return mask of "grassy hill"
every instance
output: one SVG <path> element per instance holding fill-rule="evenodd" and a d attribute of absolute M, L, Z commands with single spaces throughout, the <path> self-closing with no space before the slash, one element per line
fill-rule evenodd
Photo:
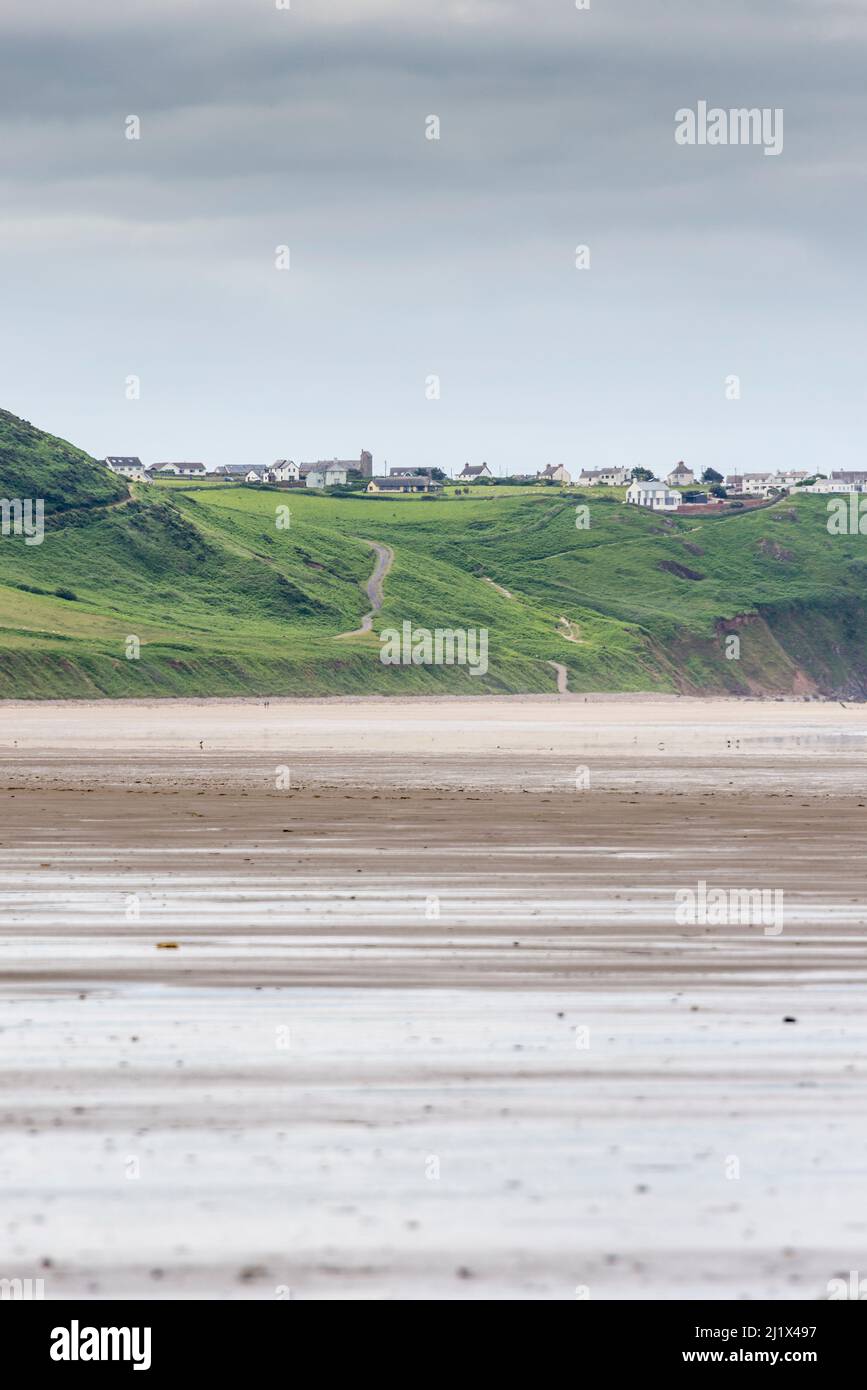
<path fill-rule="evenodd" d="M 0 493 L 7 498 L 43 498 L 48 509 L 57 511 L 123 500 L 127 495 L 127 485 L 123 480 L 84 452 L 67 442 L 44 432 L 4 410 L 0 410 Z"/>
<path fill-rule="evenodd" d="M 570 689 L 865 695 L 867 664 L 860 635 L 867 610 L 867 538 L 828 535 L 825 498 L 801 496 L 749 513 L 710 517 L 662 516 L 623 506 L 620 492 L 490 488 L 441 498 L 328 496 L 210 483 L 128 485 L 76 448 L 0 411 L 0 497 L 45 498 L 46 532 L 43 544 L 26 546 L 21 536 L 0 537 L 0 697 L 460 692 L 556 690 L 555 662 L 567 668 Z M 487 627 L 490 671 L 476 678 L 460 667 L 382 666 L 377 632 L 406 620 L 428 628 Z M 363 588 L 373 568 L 372 539 L 389 545 L 395 554 L 372 635 L 350 636 L 370 606 Z M 590 529 L 575 528 L 575 507 L 581 501 L 590 506 Z M 726 659 L 726 636 L 740 637 L 740 659 Z M 279 530 L 276 508 L 289 506 L 292 524 Z"/>

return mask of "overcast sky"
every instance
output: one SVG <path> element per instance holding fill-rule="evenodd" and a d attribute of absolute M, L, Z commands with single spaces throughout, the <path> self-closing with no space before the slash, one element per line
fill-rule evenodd
<path fill-rule="evenodd" d="M 497 471 L 621 464 L 667 471 L 678 459 L 726 472 L 770 465 L 864 467 L 865 387 L 864 316 L 867 10 L 864 0 L 594 0 L 585 12 L 571 0 L 291 0 L 290 10 L 262 0 L 2 0 L 0 12 L 0 153 L 1 405 L 95 453 L 237 464 L 374 453 L 376 467 L 487 462 Z M 774 158 L 756 146 L 680 146 L 675 141 L 675 112 L 704 100 L 714 107 L 783 108 L 784 151 Z M 575 269 L 576 245 L 590 246 L 590 269 Z M 125 138 L 127 116 L 140 117 L 141 139 Z M 275 249 L 290 247 L 291 269 L 276 269 Z M 126 378 L 140 377 L 140 400 L 126 400 Z M 726 377 L 740 377 L 740 400 L 726 399 Z M 440 118 L 440 140 L 424 138 L 428 116 Z M 426 399 L 426 380 L 439 376 L 441 399 Z"/>

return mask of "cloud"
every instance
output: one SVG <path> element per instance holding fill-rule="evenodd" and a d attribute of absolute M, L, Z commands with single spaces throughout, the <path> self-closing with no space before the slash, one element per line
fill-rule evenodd
<path fill-rule="evenodd" d="M 152 372 L 191 381 L 186 401 L 171 402 L 161 428 L 179 427 L 184 407 L 206 433 L 194 457 L 226 438 L 228 403 L 206 394 L 189 367 L 189 353 L 203 354 L 228 381 L 259 354 L 268 365 L 286 352 L 287 335 L 307 348 L 292 362 L 300 399 L 324 415 L 297 426 L 315 433 L 328 418 L 319 372 L 330 373 L 333 426 L 348 433 L 373 401 L 406 451 L 432 422 L 418 413 L 407 369 L 452 371 L 436 430 L 439 443 L 462 459 L 486 433 L 517 465 L 532 440 L 570 448 L 580 426 L 590 448 L 606 448 L 606 425 L 593 402 L 634 397 L 644 420 L 656 420 L 660 406 L 690 412 L 667 382 L 718 373 L 717 356 L 752 355 L 757 340 L 787 363 L 760 421 L 755 396 L 741 413 L 764 440 L 786 394 L 800 412 L 810 363 L 809 314 L 832 307 L 824 367 L 836 373 L 841 435 L 859 420 L 860 402 L 839 397 L 853 343 L 848 301 L 863 281 L 859 231 L 864 215 L 862 142 L 867 12 L 848 0 L 699 4 L 694 0 L 593 2 L 588 12 L 560 0 L 442 0 L 437 4 L 389 0 L 293 0 L 289 11 L 259 0 L 150 0 L 140 3 L 5 0 L 0 19 L 0 235 L 8 293 L 22 315 L 9 386 L 38 401 L 40 387 L 26 376 L 47 341 L 67 342 L 81 323 L 97 338 L 110 327 L 118 356 L 128 361 L 146 345 Z M 674 112 L 702 98 L 714 104 L 784 107 L 786 151 L 777 161 L 749 148 L 678 148 L 673 141 Z M 114 369 L 103 360 L 66 363 L 63 405 L 97 397 Z M 527 408 L 526 430 L 476 424 L 469 403 L 475 390 L 480 419 Z M 282 397 L 267 365 L 258 372 L 268 417 L 279 415 Z M 592 245 L 592 271 L 582 280 L 574 270 L 574 246 Z M 293 248 L 289 283 L 273 269 L 274 247 Z M 423 123 L 430 112 L 441 118 L 441 140 L 426 141 Z M 141 117 L 141 140 L 123 136 L 129 114 Z M 511 385 L 507 394 L 484 364 L 494 360 Z M 730 411 L 715 434 L 742 429 Z M 266 431 L 256 421 L 253 432 L 267 458 Z M 351 374 L 361 343 L 369 363 Z M 38 334 L 26 305 L 40 303 Z"/>

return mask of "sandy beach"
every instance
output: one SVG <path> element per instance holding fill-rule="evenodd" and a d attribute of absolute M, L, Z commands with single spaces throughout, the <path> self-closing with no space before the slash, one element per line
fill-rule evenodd
<path fill-rule="evenodd" d="M 820 702 L 552 696 L 501 698 L 5 703 L 1 739 L 0 1107 L 0 1276 L 44 1278 L 46 1298 L 826 1298 L 828 1280 L 867 1266 L 865 930 L 867 706 Z M 757 923 L 679 922 L 676 896 L 699 886 L 783 895 L 779 932 Z"/>

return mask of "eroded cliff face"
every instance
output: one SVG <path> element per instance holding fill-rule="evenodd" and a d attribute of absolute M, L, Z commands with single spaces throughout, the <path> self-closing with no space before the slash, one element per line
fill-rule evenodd
<path fill-rule="evenodd" d="M 843 597 L 831 603 L 795 603 L 760 607 L 757 611 L 718 620 L 713 638 L 703 639 L 691 634 L 675 637 L 669 644 L 653 644 L 654 663 L 680 693 L 693 695 L 736 694 L 755 696 L 796 696 L 824 698 L 867 699 L 867 601 Z"/>

